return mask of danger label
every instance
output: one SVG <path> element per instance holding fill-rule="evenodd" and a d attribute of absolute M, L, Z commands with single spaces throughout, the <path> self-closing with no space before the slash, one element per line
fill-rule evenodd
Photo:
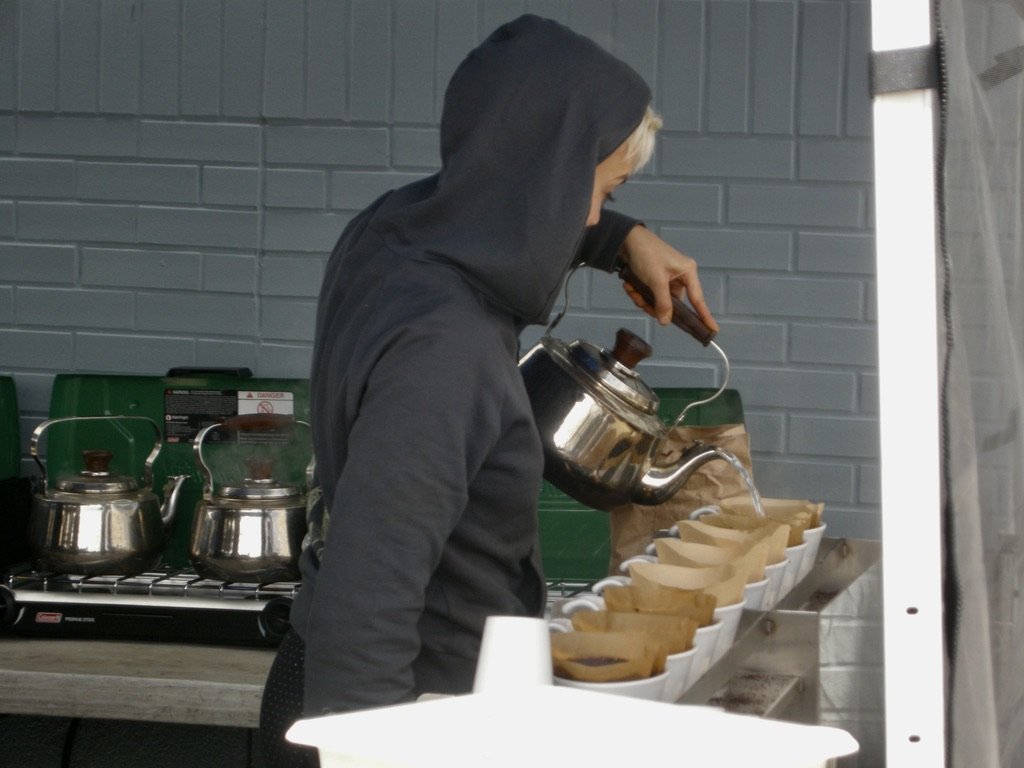
<path fill-rule="evenodd" d="M 238 392 L 237 411 L 239 415 L 256 413 L 263 414 L 294 415 L 294 397 L 292 392 L 282 391 L 260 391 L 250 390 Z"/>

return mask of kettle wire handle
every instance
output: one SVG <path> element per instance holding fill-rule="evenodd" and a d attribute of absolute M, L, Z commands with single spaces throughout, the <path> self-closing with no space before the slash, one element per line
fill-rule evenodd
<path fill-rule="evenodd" d="M 303 425 L 307 430 L 311 429 L 310 424 L 286 414 L 243 414 L 228 417 L 221 421 L 203 427 L 197 434 L 193 442 L 193 450 L 203 481 L 202 491 L 204 499 L 211 500 L 213 492 L 213 479 L 212 474 L 202 454 L 202 445 L 207 434 L 211 431 L 217 429 L 233 432 L 254 431 L 281 428 L 294 425 Z M 306 469 L 306 478 L 311 477 L 314 459 L 312 457 Z"/>
<path fill-rule="evenodd" d="M 704 405 L 711 402 L 720 396 L 728 386 L 730 380 L 731 370 L 731 366 L 728 358 L 724 351 L 716 342 L 712 340 L 708 344 L 717 351 L 722 358 L 724 365 L 724 370 L 722 383 L 714 393 L 708 397 L 688 403 L 677 416 L 672 425 L 673 428 L 681 425 L 689 411 L 694 408 Z"/>
<path fill-rule="evenodd" d="M 144 416 L 134 416 L 113 414 L 98 416 L 78 416 L 60 417 L 46 420 L 37 425 L 31 436 L 29 447 L 31 456 L 41 471 L 40 481 L 44 490 L 47 488 L 47 470 L 45 464 L 39 459 L 38 445 L 43 433 L 50 427 L 56 424 L 74 421 L 101 421 L 126 420 L 145 421 L 153 427 L 155 435 L 154 444 L 144 463 L 143 482 L 146 488 L 152 487 L 153 474 L 152 470 L 153 464 L 159 454 L 163 444 L 160 427 L 154 420 Z"/>

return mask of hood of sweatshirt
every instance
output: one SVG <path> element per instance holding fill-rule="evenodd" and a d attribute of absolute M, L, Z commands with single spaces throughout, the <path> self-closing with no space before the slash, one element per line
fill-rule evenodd
<path fill-rule="evenodd" d="M 437 260 L 456 266 L 492 303 L 522 323 L 545 323 L 585 231 L 596 166 L 622 143 L 639 124 L 652 97 L 649 87 L 634 70 L 589 39 L 552 20 L 527 14 L 498 28 L 460 63 L 446 90 L 441 125 L 442 170 L 415 195 L 398 194 L 372 225 L 392 249 L 411 258 Z"/>

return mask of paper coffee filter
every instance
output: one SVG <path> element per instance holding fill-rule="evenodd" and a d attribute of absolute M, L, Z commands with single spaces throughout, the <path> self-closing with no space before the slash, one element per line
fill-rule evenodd
<path fill-rule="evenodd" d="M 806 520 L 806 528 L 816 528 L 821 526 L 825 504 L 804 499 L 761 498 L 762 508 L 767 517 L 792 524 L 791 520 Z M 748 516 L 756 516 L 756 511 L 749 496 L 732 496 L 721 500 L 718 505 L 722 511 L 732 514 L 740 514 Z"/>
<path fill-rule="evenodd" d="M 747 583 L 743 573 L 733 568 L 733 576 L 708 586 L 704 591 L 715 596 L 719 606 L 731 606 L 743 600 L 744 596 L 744 588 Z"/>
<path fill-rule="evenodd" d="M 706 505 L 717 504 L 719 499 L 733 497 L 749 492 L 746 482 L 733 464 L 727 461 L 708 461 L 696 468 L 683 485 L 667 501 L 654 505 L 632 503 L 616 509 L 609 519 L 610 531 L 609 573 L 615 573 L 622 562 L 643 552 L 658 531 L 668 528 L 678 520 L 688 518 L 693 511 Z M 696 440 L 734 455 L 747 472 L 753 475 L 749 436 L 743 423 L 679 427 L 671 429 L 667 438 L 660 443 L 654 462 L 654 466 L 675 467 L 680 463 L 682 452 L 692 447 Z"/>
<path fill-rule="evenodd" d="M 646 678 L 664 672 L 667 652 L 664 646 L 650 636 L 640 632 L 586 632 L 574 631 L 561 633 L 551 633 L 551 648 L 553 669 L 556 676 L 576 680 L 594 682 L 613 682 Z"/>
<path fill-rule="evenodd" d="M 667 586 L 685 589 L 698 589 L 715 596 L 718 607 L 732 605 L 742 600 L 743 590 L 746 584 L 745 574 L 728 564 L 723 565 L 697 568 L 646 562 L 638 562 L 630 565 L 630 575 L 633 580 L 641 582 L 653 582 Z"/>
<path fill-rule="evenodd" d="M 762 540 L 752 542 L 743 549 L 739 550 L 689 542 L 671 538 L 660 538 L 655 540 L 655 547 L 659 563 L 695 567 L 713 565 L 730 564 L 744 573 L 747 585 L 763 580 L 768 557 L 768 543 Z"/>
<path fill-rule="evenodd" d="M 768 549 L 768 565 L 772 565 L 783 561 L 786 557 L 785 550 L 790 544 L 791 529 L 787 524 L 766 518 L 752 518 L 740 515 L 713 514 L 703 516 L 700 521 L 712 527 L 717 527 L 723 530 L 732 530 L 746 533 L 758 540 L 766 540 Z"/>
<path fill-rule="evenodd" d="M 632 611 L 641 613 L 677 615 L 692 618 L 699 627 L 709 626 L 713 621 L 713 615 L 717 602 L 715 597 L 699 590 L 685 590 L 650 582 L 621 586 L 609 586 L 604 589 L 603 595 L 607 609 L 618 612 Z"/>
<path fill-rule="evenodd" d="M 638 632 L 652 637 L 664 646 L 668 655 L 683 653 L 692 647 L 697 624 L 694 619 L 676 615 L 644 614 L 633 612 L 606 611 L 581 611 L 572 616 L 573 629 L 582 632 Z"/>
<path fill-rule="evenodd" d="M 728 579 L 736 570 L 727 564 L 695 567 L 677 566 L 651 562 L 640 561 L 629 564 L 631 579 L 642 581 L 652 581 L 668 586 L 693 590 L 705 590 L 709 585 Z"/>
<path fill-rule="evenodd" d="M 720 524 L 739 530 L 758 530 L 763 527 L 768 526 L 774 530 L 774 526 L 782 525 L 787 527 L 787 539 L 786 546 L 795 546 L 802 543 L 804 530 L 808 527 L 810 517 L 795 515 L 784 520 L 766 515 L 765 517 L 752 517 L 745 515 L 731 513 L 723 510 L 719 515 L 710 515 L 709 523 L 713 525 Z"/>
<path fill-rule="evenodd" d="M 730 548 L 667 537 L 661 537 L 654 540 L 655 551 L 658 560 L 669 564 L 690 565 L 694 564 L 703 565 L 720 565 L 729 563 L 736 555 L 737 550 Z M 685 559 L 690 562 L 676 562 L 680 558 Z"/>
<path fill-rule="evenodd" d="M 797 546 L 803 543 L 804 535 L 805 531 L 811 527 L 811 520 L 810 516 L 802 515 L 796 515 L 785 518 L 773 517 L 771 518 L 790 526 L 790 532 L 787 547 Z"/>
<path fill-rule="evenodd" d="M 676 523 L 679 540 L 713 545 L 738 550 L 751 542 L 750 532 L 712 525 L 703 521 L 711 515 L 707 515 L 698 520 L 681 520 Z"/>

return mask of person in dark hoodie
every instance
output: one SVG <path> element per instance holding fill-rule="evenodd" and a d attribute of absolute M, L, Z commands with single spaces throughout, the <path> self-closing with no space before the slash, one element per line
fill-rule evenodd
<path fill-rule="evenodd" d="M 518 334 L 527 325 L 547 322 L 565 275 L 577 263 L 610 271 L 622 260 L 653 290 L 655 307 L 631 291 L 636 304 L 666 324 L 671 314 L 671 296 L 684 293 L 709 327 L 717 328 L 703 299 L 695 263 L 632 219 L 600 208 L 612 191 L 649 158 L 659 120 L 650 108 L 651 91 L 637 73 L 588 39 L 553 21 L 527 15 L 498 28 L 458 66 L 446 91 L 440 134 L 441 172 L 381 196 L 347 225 L 329 259 L 318 304 L 310 386 L 310 409 L 317 477 L 323 496 L 311 513 L 309 542 L 301 557 L 302 585 L 291 611 L 292 630 L 281 644 L 264 693 L 260 735 L 267 766 L 316 764 L 315 753 L 288 745 L 282 735 L 295 719 L 406 702 L 424 693 L 459 693 L 471 690 L 484 622 L 488 615 L 542 616 L 546 597 L 539 549 L 537 511 L 544 456 L 518 364 Z"/>

